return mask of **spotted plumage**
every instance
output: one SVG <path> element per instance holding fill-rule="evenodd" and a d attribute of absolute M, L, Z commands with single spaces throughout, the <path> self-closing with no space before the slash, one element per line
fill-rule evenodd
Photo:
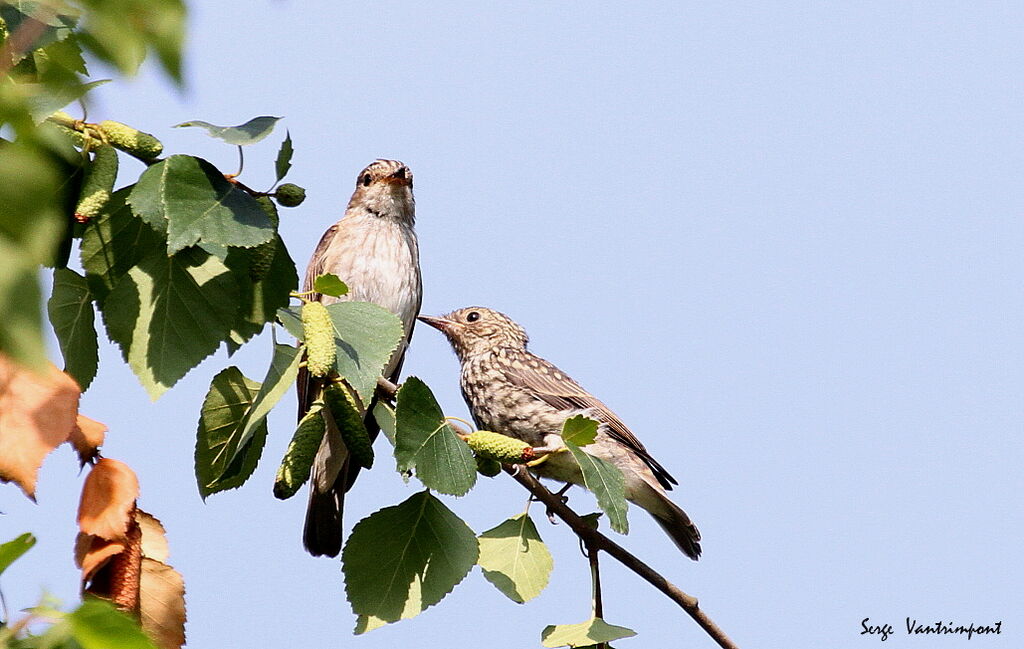
<path fill-rule="evenodd" d="M 557 448 L 564 447 L 560 434 L 563 422 L 569 417 L 581 414 L 600 422 L 595 443 L 584 447 L 585 451 L 612 463 L 621 470 L 625 478 L 627 498 L 649 512 L 687 556 L 697 560 L 701 552 L 699 532 L 684 511 L 672 502 L 665 493 L 678 483 L 653 457 L 616 414 L 557 367 L 527 350 L 528 336 L 523 328 L 503 314 L 483 307 L 467 307 L 441 317 L 420 316 L 420 320 L 442 331 L 450 341 L 461 363 L 460 383 L 463 395 L 478 427 L 518 438 L 536 447 Z M 533 470 L 540 476 L 575 484 L 583 483 L 579 468 L 569 453 L 553 453 Z"/>

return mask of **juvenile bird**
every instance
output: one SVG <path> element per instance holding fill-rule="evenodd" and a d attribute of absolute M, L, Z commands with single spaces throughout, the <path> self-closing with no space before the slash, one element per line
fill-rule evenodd
<path fill-rule="evenodd" d="M 398 377 L 421 303 L 422 291 L 418 244 L 414 229 L 415 213 L 412 172 L 403 162 L 379 159 L 367 166 L 357 177 L 356 186 L 343 217 L 324 233 L 308 264 L 303 290 L 312 292 L 314 279 L 323 274 L 332 272 L 348 285 L 350 292 L 339 298 L 315 294 L 310 297 L 329 305 L 341 301 L 362 301 L 375 303 L 397 315 L 404 324 L 404 338 L 382 373 L 393 382 Z M 310 493 L 303 538 L 305 548 L 314 556 L 338 556 L 342 541 L 342 513 L 345 494 L 355 481 L 361 467 L 349 460 L 349 453 L 337 430 L 330 422 L 311 469 Z M 300 420 L 320 393 L 318 381 L 302 369 L 297 380 Z M 379 427 L 373 417 L 371 403 L 364 420 L 371 441 L 378 435 Z"/>
<path fill-rule="evenodd" d="M 563 448 L 561 429 L 565 418 L 580 414 L 600 422 L 595 443 L 583 447 L 584 451 L 614 464 L 624 474 L 627 499 L 648 511 L 686 555 L 696 561 L 701 553 L 699 532 L 686 513 L 669 499 L 665 492 L 678 482 L 651 456 L 643 445 L 610 409 L 552 364 L 527 350 L 528 336 L 523 328 L 503 314 L 483 307 L 467 307 L 441 317 L 419 316 L 420 320 L 445 333 L 461 363 L 461 386 L 463 395 L 478 427 L 520 439 L 536 447 Z M 532 469 L 539 476 L 574 484 L 583 484 L 582 473 L 570 453 L 556 452 Z"/>

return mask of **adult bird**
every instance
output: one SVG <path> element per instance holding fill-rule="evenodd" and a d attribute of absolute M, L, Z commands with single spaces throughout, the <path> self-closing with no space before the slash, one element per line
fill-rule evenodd
<path fill-rule="evenodd" d="M 339 298 L 314 294 L 310 298 L 329 304 L 341 301 L 362 301 L 375 303 L 400 317 L 404 327 L 404 339 L 387 363 L 382 375 L 393 381 L 398 377 L 421 303 L 422 290 L 418 245 L 414 229 L 415 211 L 412 172 L 400 161 L 377 159 L 361 171 L 344 216 L 324 233 L 308 264 L 303 290 L 312 291 L 315 278 L 327 273 L 335 274 L 348 285 L 349 293 Z M 338 556 L 342 541 L 342 516 L 345 493 L 351 488 L 360 470 L 358 464 L 349 461 L 349 453 L 337 430 L 330 421 L 312 466 L 309 499 L 303 537 L 304 547 L 314 556 Z M 318 395 L 320 385 L 302 369 L 297 382 L 300 420 Z M 372 416 L 372 403 L 363 420 L 372 442 L 380 429 Z"/>
<path fill-rule="evenodd" d="M 581 414 L 600 422 L 595 443 L 583 447 L 583 451 L 614 464 L 623 473 L 627 499 L 649 512 L 682 551 L 695 561 L 701 554 L 700 533 L 685 512 L 668 498 L 666 492 L 678 483 L 649 453 L 642 443 L 609 408 L 554 365 L 527 350 L 528 337 L 524 329 L 504 314 L 482 307 L 467 307 L 441 317 L 419 316 L 420 320 L 444 333 L 450 342 L 461 364 L 460 388 L 478 427 L 520 439 L 536 447 L 564 449 L 561 433 L 563 422 L 569 417 Z M 572 484 L 583 484 L 582 472 L 570 453 L 556 451 L 531 469 L 540 476 Z"/>

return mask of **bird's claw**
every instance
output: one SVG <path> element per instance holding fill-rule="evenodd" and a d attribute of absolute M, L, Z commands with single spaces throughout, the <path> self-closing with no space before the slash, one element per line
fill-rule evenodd
<path fill-rule="evenodd" d="M 563 505 L 567 503 L 569 499 L 565 494 L 573 486 L 572 483 L 568 483 L 562 488 L 553 494 Z M 550 507 L 546 509 L 547 518 L 552 525 L 557 525 L 558 523 L 555 517 L 555 512 Z"/>

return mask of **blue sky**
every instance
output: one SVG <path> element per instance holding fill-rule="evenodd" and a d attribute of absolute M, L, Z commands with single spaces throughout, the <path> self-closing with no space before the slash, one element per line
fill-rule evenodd
<path fill-rule="evenodd" d="M 198 154 L 231 172 L 236 152 L 195 130 L 168 128 L 189 118 L 234 125 L 261 114 L 286 116 L 279 133 L 247 151 L 245 183 L 270 186 L 276 147 L 287 126 L 297 149 L 290 180 L 307 188 L 307 202 L 282 214 L 282 232 L 301 266 L 325 228 L 340 216 L 360 168 L 376 157 L 400 158 L 415 172 L 426 314 L 479 303 L 506 312 L 527 328 L 535 352 L 555 362 L 612 407 L 681 483 L 675 497 L 703 531 L 704 558 L 685 560 L 643 512 L 631 512 L 632 532 L 620 541 L 692 595 L 741 647 L 870 646 L 879 638 L 859 635 L 863 617 L 898 626 L 886 646 L 921 645 L 901 632 L 903 618 L 1005 624 L 1004 635 L 982 640 L 989 647 L 1019 646 L 1019 602 L 1024 401 L 1022 163 L 1021 4 L 1014 3 L 486 3 L 192 2 L 187 93 L 179 94 L 149 67 L 138 80 L 101 87 L 89 118 L 123 120 L 160 136 L 168 152 Z M 98 379 L 83 400 L 83 412 L 111 426 L 104 454 L 130 463 L 141 476 L 143 505 L 168 527 L 172 562 L 187 578 L 190 647 L 353 646 L 536 647 L 545 624 L 580 622 L 590 613 L 587 568 L 568 529 L 536 519 L 557 563 L 550 587 L 536 601 L 517 607 L 474 572 L 444 602 L 416 618 L 355 638 L 338 562 L 305 556 L 299 545 L 305 494 L 283 504 L 270 495 L 273 472 L 293 429 L 292 396 L 273 413 L 264 464 L 244 488 L 200 501 L 191 472 L 196 420 L 210 377 L 229 362 L 220 351 L 154 405 L 107 343 Z M 35 506 L 9 485 L 0 487 L 1 535 L 33 530 L 41 543 L 4 577 L 3 590 L 12 609 L 32 605 L 43 588 L 73 601 L 78 583 L 71 556 L 79 478 L 71 453 L 63 448 L 46 461 Z M 605 561 L 606 619 L 639 631 L 620 647 L 713 646 L 691 620 L 632 574 Z M 465 417 L 454 358 L 438 333 L 418 328 L 405 369 L 431 385 L 448 414 Z M 500 478 L 448 503 L 479 532 L 522 510 L 525 492 Z M 382 462 L 359 482 L 347 501 L 346 524 L 416 492 Z M 258 381 L 270 359 L 266 335 L 231 360 Z M 570 504 L 589 511 L 591 498 L 576 489 Z"/>

